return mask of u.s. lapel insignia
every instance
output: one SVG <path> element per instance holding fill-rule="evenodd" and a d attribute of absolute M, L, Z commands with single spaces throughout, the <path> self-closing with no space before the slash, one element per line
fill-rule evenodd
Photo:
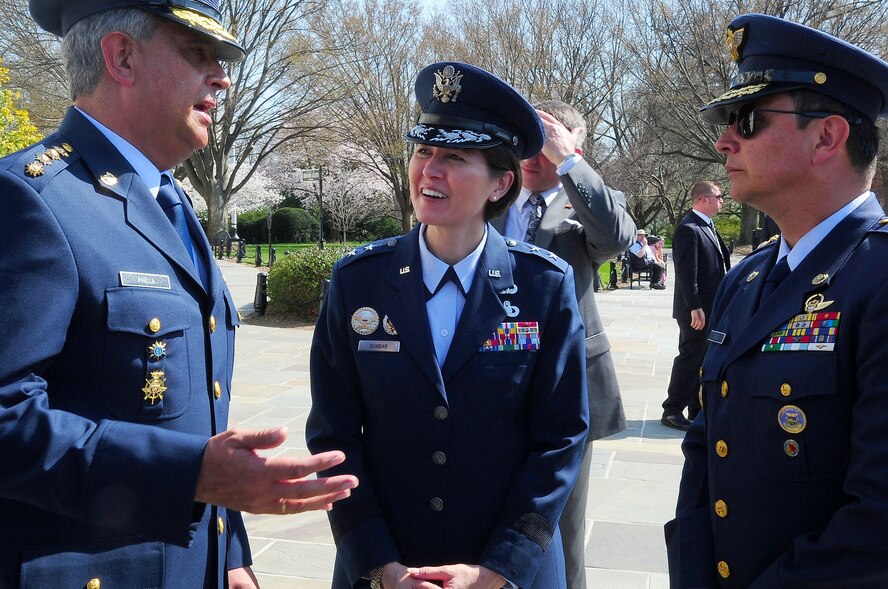
<path fill-rule="evenodd" d="M 384 317 L 382 322 L 384 331 L 389 335 L 396 336 L 398 333 L 395 327 L 387 314 Z"/>
<path fill-rule="evenodd" d="M 753 271 L 747 276 L 746 281 L 748 283 L 752 281 L 760 274 L 759 271 Z"/>
<path fill-rule="evenodd" d="M 508 317 L 515 317 L 519 314 L 520 310 L 518 307 L 511 305 L 510 301 L 503 301 L 503 305 L 505 309 L 506 313 Z"/>
<path fill-rule="evenodd" d="M 829 274 L 825 273 L 822 273 L 815 276 L 812 280 L 811 285 L 818 286 L 826 282 L 829 278 Z"/>
<path fill-rule="evenodd" d="M 113 174 L 109 172 L 106 172 L 99 177 L 99 181 L 104 185 L 108 187 L 112 187 L 116 185 L 118 181 L 117 177 Z"/>
<path fill-rule="evenodd" d="M 444 103 L 451 102 L 456 102 L 458 96 L 462 89 L 460 83 L 462 74 L 451 65 L 447 65 L 443 70 L 435 72 L 435 83 L 433 87 L 433 97 Z"/>
<path fill-rule="evenodd" d="M 398 270 L 400 275 L 404 275 L 410 273 L 411 270 L 409 265 L 402 267 Z"/>
<path fill-rule="evenodd" d="M 144 400 L 150 401 L 152 405 L 159 400 L 163 400 L 163 395 L 167 388 L 165 385 L 165 375 L 163 371 L 151 371 L 151 379 L 146 379 L 146 386 L 141 389 L 144 394 Z"/>
<path fill-rule="evenodd" d="M 489 269 L 488 272 L 488 276 L 492 278 L 501 278 L 501 271 L 498 269 Z"/>
<path fill-rule="evenodd" d="M 166 342 L 156 341 L 154 343 L 148 346 L 149 359 L 152 361 L 158 361 L 162 359 L 166 354 Z"/>
<path fill-rule="evenodd" d="M 44 167 L 42 163 L 35 161 L 25 165 L 25 172 L 29 177 L 35 178 L 41 176 L 44 172 Z"/>
<path fill-rule="evenodd" d="M 805 301 L 804 308 L 807 313 L 812 313 L 826 308 L 834 302 L 833 300 L 825 301 L 823 294 L 818 293 L 811 296 Z"/>
<path fill-rule="evenodd" d="M 366 336 L 375 332 L 379 325 L 379 315 L 372 307 L 361 307 L 353 313 L 351 320 L 351 325 L 354 331 L 360 335 Z"/>

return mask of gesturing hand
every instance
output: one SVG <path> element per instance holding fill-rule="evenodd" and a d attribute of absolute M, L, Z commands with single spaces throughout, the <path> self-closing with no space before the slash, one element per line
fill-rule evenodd
<path fill-rule="evenodd" d="M 334 502 L 346 498 L 358 484 L 357 478 L 349 474 L 315 479 L 307 477 L 319 471 L 327 469 L 343 462 L 346 456 L 340 451 L 331 451 L 308 457 L 284 457 L 266 458 L 259 455 L 257 450 L 279 447 L 287 438 L 286 427 L 256 431 L 233 429 L 211 437 L 206 446 L 195 495 L 197 501 L 253 513 L 271 513 L 275 514 L 294 513 L 318 509 L 330 510 Z"/>

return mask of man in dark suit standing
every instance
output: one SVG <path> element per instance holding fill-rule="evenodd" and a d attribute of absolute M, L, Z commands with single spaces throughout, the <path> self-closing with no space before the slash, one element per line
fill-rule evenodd
<path fill-rule="evenodd" d="M 78 0 L 30 0 L 30 13 L 42 28 L 61 37 L 74 102 L 58 130 L 40 142 L 0 160 L 0 190 L 5 228 L 0 234 L 0 304 L 6 322 L 0 352 L 0 587 L 36 588 L 51 587 L 152 587 L 160 589 L 255 589 L 250 552 L 240 510 L 278 514 L 325 508 L 347 496 L 357 480 L 348 476 L 318 480 L 302 479 L 344 461 L 341 451 L 307 458 L 258 456 L 257 450 L 279 447 L 287 436 L 282 428 L 259 431 L 227 430 L 238 313 L 188 199 L 171 178 L 171 169 L 207 143 L 217 94 L 231 85 L 220 62 L 241 60 L 245 51 L 221 23 L 216 0 Z"/>
<path fill-rule="evenodd" d="M 607 187 L 600 176 L 582 157 L 582 147 L 586 132 L 584 117 L 575 108 L 563 102 L 552 100 L 535 105 L 545 128 L 546 138 L 542 153 L 522 162 L 523 188 L 518 198 L 506 214 L 491 221 L 495 228 L 507 237 L 530 243 L 553 252 L 572 265 L 574 272 L 577 298 L 585 326 L 590 426 L 579 477 L 559 522 L 564 542 L 568 589 L 585 588 L 585 510 L 588 491 L 592 441 L 625 430 L 625 418 L 609 346 L 594 299 L 594 277 L 600 265 L 628 248 L 634 239 L 636 227 L 627 211 L 624 193 Z"/>
<path fill-rule="evenodd" d="M 703 181 L 695 184 L 690 191 L 694 208 L 679 222 L 673 237 L 673 257 L 675 272 L 673 315 L 679 326 L 679 353 L 674 359 L 667 397 L 663 404 L 662 425 L 681 430 L 687 430 L 701 408 L 698 398 L 700 366 L 707 347 L 708 321 L 716 291 L 730 266 L 730 254 L 712 220 L 722 207 L 723 199 L 720 188 L 712 182 Z M 687 418 L 682 414 L 686 407 L 689 413 Z"/>

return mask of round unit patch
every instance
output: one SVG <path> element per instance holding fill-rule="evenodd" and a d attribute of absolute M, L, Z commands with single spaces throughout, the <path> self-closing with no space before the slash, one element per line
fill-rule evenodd
<path fill-rule="evenodd" d="M 351 320 L 351 325 L 355 332 L 364 336 L 369 335 L 376 331 L 379 325 L 379 315 L 373 308 L 367 307 L 361 307 L 353 313 Z"/>
<path fill-rule="evenodd" d="M 805 428 L 807 424 L 805 413 L 799 408 L 793 405 L 787 405 L 778 410 L 778 423 L 783 430 L 789 433 L 796 434 L 802 432 Z"/>
<path fill-rule="evenodd" d="M 790 457 L 796 457 L 799 453 L 799 446 L 796 441 L 792 439 L 788 439 L 784 444 L 784 450 L 786 454 Z"/>

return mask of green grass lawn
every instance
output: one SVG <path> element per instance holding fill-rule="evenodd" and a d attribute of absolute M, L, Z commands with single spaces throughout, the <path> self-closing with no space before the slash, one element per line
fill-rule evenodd
<path fill-rule="evenodd" d="M 246 254 L 242 263 L 254 265 L 255 261 L 257 247 L 261 247 L 262 266 L 268 266 L 269 256 L 268 243 L 263 244 L 246 246 Z M 275 250 L 278 259 L 287 252 L 293 252 L 304 249 L 311 248 L 317 248 L 317 242 L 310 243 L 273 243 L 272 246 Z M 337 247 L 341 245 L 337 242 L 325 242 L 325 247 Z M 355 247 L 362 244 L 355 242 L 348 242 L 346 245 L 350 247 Z M 232 248 L 232 259 L 236 254 L 236 250 L 234 246 Z"/>
<path fill-rule="evenodd" d="M 276 251 L 276 255 L 279 259 L 286 252 L 291 252 L 308 248 L 317 248 L 317 242 L 311 243 L 277 243 L 272 245 Z M 246 264 L 254 265 L 257 245 L 246 245 L 246 255 L 242 262 Z M 609 281 L 609 263 L 606 263 L 599 268 L 602 286 L 606 287 Z M 267 266 L 269 257 L 268 254 L 268 244 L 260 244 L 263 266 Z M 330 247 L 335 247 L 341 245 L 337 242 L 330 243 L 325 241 L 325 246 Z M 346 244 L 350 247 L 356 247 L 363 244 L 356 242 L 350 242 Z M 232 259 L 236 253 L 236 249 L 232 249 Z M 619 264 L 617 270 L 619 273 Z"/>

